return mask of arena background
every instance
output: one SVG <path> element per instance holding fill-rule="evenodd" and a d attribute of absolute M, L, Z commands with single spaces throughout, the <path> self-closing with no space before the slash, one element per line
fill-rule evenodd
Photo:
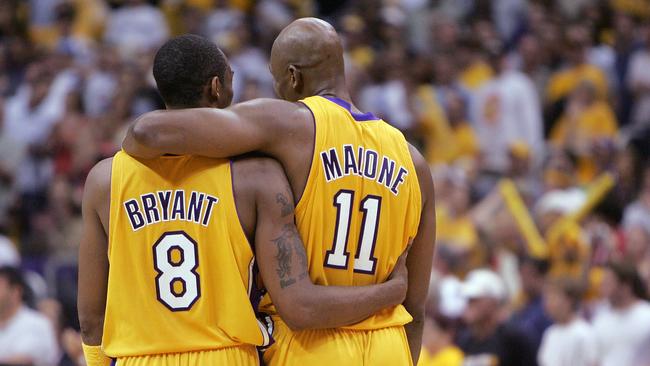
<path fill-rule="evenodd" d="M 348 83 L 358 108 L 376 114 L 401 130 L 427 157 L 436 186 L 437 242 L 421 365 L 460 365 L 459 354 L 465 353 L 465 365 L 486 365 L 485 352 L 472 350 L 472 340 L 493 338 L 543 365 L 561 365 L 551 355 L 564 354 L 578 342 L 587 342 L 582 352 L 563 365 L 650 366 L 650 306 L 647 301 L 650 277 L 650 2 L 641 0 L 529 0 L 318 0 L 163 0 L 159 1 L 47 0 L 0 0 L 0 265 L 21 268 L 31 289 L 24 303 L 47 317 L 56 333 L 12 325 L 7 310 L 7 272 L 0 271 L 0 365 L 9 358 L 19 337 L 31 337 L 29 350 L 38 365 L 83 365 L 76 311 L 76 260 L 81 228 L 80 201 L 86 174 L 96 162 L 117 152 L 129 122 L 144 112 L 165 107 L 156 92 L 151 73 L 153 53 L 170 36 L 192 32 L 212 39 L 227 53 L 234 71 L 235 102 L 274 95 L 267 63 L 272 41 L 282 28 L 297 17 L 317 16 L 332 22 L 345 42 Z M 479 290 L 470 301 L 461 295 L 468 284 Z M 507 355 L 494 351 L 505 366 Z"/>

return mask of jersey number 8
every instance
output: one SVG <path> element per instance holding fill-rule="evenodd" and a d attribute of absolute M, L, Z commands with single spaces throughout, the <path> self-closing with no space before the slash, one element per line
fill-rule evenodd
<path fill-rule="evenodd" d="M 201 295 L 199 277 L 196 271 L 198 267 L 197 243 L 183 231 L 165 232 L 153 246 L 154 266 L 157 273 L 155 280 L 157 297 L 159 301 L 172 311 L 184 311 L 189 310 Z"/>

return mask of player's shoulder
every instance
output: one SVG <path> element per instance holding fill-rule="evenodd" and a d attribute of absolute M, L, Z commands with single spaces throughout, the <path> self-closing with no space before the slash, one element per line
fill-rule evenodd
<path fill-rule="evenodd" d="M 408 143 L 408 149 L 412 160 L 416 170 L 418 174 L 422 173 L 426 173 L 430 178 L 430 169 L 428 164 L 426 160 L 417 148 L 412 145 L 413 144 Z"/>
<path fill-rule="evenodd" d="M 100 161 L 94 165 L 87 175 L 85 187 L 86 191 L 91 192 L 93 196 L 108 192 L 110 192 L 113 157 L 109 157 Z"/>
<path fill-rule="evenodd" d="M 409 143 L 408 142 L 408 147 L 417 175 L 418 180 L 422 194 L 423 198 L 426 199 L 433 197 L 433 182 L 430 168 L 428 163 L 416 147 Z"/>
<path fill-rule="evenodd" d="M 86 182 L 84 186 L 84 193 L 83 197 L 84 205 L 91 205 L 88 207 L 98 207 L 102 206 L 105 199 L 111 195 L 111 172 L 113 165 L 113 158 L 111 157 L 100 161 L 91 169 L 86 178 Z"/>
<path fill-rule="evenodd" d="M 95 164 L 91 169 L 87 177 L 87 181 L 91 180 L 94 182 L 105 180 L 107 177 L 110 182 L 110 176 L 112 168 L 113 157 L 109 157 L 102 160 Z"/>
<path fill-rule="evenodd" d="M 313 117 L 311 110 L 305 104 L 298 102 L 292 102 L 283 100 L 268 98 L 259 98 L 235 104 L 227 109 L 253 118 L 257 120 L 266 120 L 273 127 L 288 127 L 295 128 L 312 121 Z"/>
<path fill-rule="evenodd" d="M 292 114 L 304 114 L 305 112 L 309 113 L 309 109 L 302 103 L 270 98 L 258 98 L 235 104 L 227 109 L 244 112 L 257 113 L 264 113 L 268 115 L 268 117 L 273 117 L 276 113 L 280 113 L 281 115 Z"/>

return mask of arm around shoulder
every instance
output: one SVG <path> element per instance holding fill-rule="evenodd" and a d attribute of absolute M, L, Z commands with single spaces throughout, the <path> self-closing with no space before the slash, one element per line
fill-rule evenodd
<path fill-rule="evenodd" d="M 255 241 L 256 255 L 263 280 L 280 315 L 288 326 L 293 330 L 337 327 L 352 324 L 362 320 L 384 308 L 400 304 L 404 299 L 406 288 L 406 270 L 401 278 L 395 278 L 379 285 L 352 287 L 324 286 L 314 285 L 308 274 L 308 261 L 304 246 L 294 222 L 294 203 L 290 188 L 279 164 L 273 160 L 265 159 L 272 162 L 257 170 L 260 177 L 255 179 L 261 183 L 256 195 L 257 219 Z"/>
<path fill-rule="evenodd" d="M 257 151 L 271 153 L 274 144 L 280 144 L 288 128 L 292 128 L 291 122 L 298 105 L 289 102 L 272 99 L 257 99 L 237 104 L 225 109 L 202 108 L 162 110 L 145 113 L 136 120 L 129 130 L 122 145 L 127 153 L 138 157 L 147 158 L 168 154 L 180 154 L 199 155 L 217 158 L 224 158 Z"/>

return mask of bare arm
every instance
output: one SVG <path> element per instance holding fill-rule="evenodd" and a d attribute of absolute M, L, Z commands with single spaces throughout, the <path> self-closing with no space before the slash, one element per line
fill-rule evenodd
<path fill-rule="evenodd" d="M 108 201 L 110 192 L 110 160 L 104 160 L 94 167 L 89 174 L 86 182 L 82 204 L 83 226 L 82 239 L 80 245 L 79 256 L 78 291 L 78 308 L 82 339 L 85 344 L 92 346 L 101 345 L 103 328 L 109 265 L 107 250 L 108 239 L 99 214 L 99 207 Z"/>
<path fill-rule="evenodd" d="M 219 158 L 230 157 L 256 151 L 264 152 L 278 158 L 274 153 L 276 148 L 287 143 L 286 137 L 295 137 L 296 130 L 304 126 L 306 121 L 297 121 L 305 116 L 298 111 L 302 108 L 297 104 L 273 99 L 257 99 L 248 102 L 237 104 L 225 109 L 201 108 L 174 110 L 163 110 L 146 113 L 139 117 L 131 127 L 123 143 L 124 150 L 129 154 L 143 158 L 149 158 L 166 154 L 188 154 Z"/>
<path fill-rule="evenodd" d="M 389 281 L 378 285 L 354 287 L 326 286 L 315 286 L 309 277 L 307 259 L 304 246 L 294 223 L 293 200 L 290 189 L 279 164 L 274 161 L 275 169 L 267 169 L 264 173 L 264 186 L 256 193 L 257 221 L 255 236 L 256 255 L 263 280 L 282 318 L 291 329 L 332 328 L 356 323 L 387 307 L 399 305 L 403 301 L 406 290 L 406 278 L 405 255 L 402 257 Z"/>
<path fill-rule="evenodd" d="M 405 326 L 413 363 L 417 364 L 422 344 L 422 336 L 424 321 L 426 300 L 430 279 L 434 251 L 436 227 L 434 197 L 434 188 L 429 167 L 425 160 L 417 150 L 411 146 L 411 153 L 416 169 L 421 191 L 423 205 L 418 232 L 413 241 L 407 261 L 409 280 L 408 291 L 403 305 L 413 317 L 413 321 Z"/>

